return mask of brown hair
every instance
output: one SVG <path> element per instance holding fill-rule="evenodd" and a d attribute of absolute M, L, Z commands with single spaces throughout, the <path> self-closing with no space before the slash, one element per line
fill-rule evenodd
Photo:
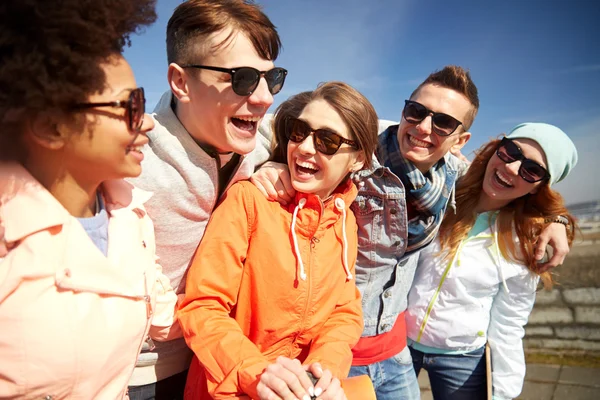
<path fill-rule="evenodd" d="M 522 262 L 532 271 L 539 274 L 546 288 L 552 287 L 552 278 L 549 272 L 539 273 L 538 265 L 534 253 L 534 245 L 538 236 L 547 225 L 544 218 L 559 215 L 567 216 L 572 227 L 575 219 L 568 213 L 562 197 L 559 193 L 552 190 L 546 181 L 541 185 L 536 193 L 526 195 L 514 200 L 499 210 L 497 218 L 498 234 L 498 242 L 502 256 L 506 259 Z M 442 249 L 449 250 L 446 258 L 451 259 L 456 253 L 460 244 L 474 225 L 477 215 L 474 211 L 482 191 L 482 185 L 487 165 L 489 161 L 495 153 L 501 140 L 492 140 L 476 152 L 476 156 L 466 175 L 459 180 L 456 189 L 456 213 L 447 213 L 440 227 L 439 236 Z M 569 246 L 571 245 L 574 237 L 574 228 L 567 233 Z M 513 228 L 519 239 L 518 250 L 513 239 Z"/>
<path fill-rule="evenodd" d="M 478 90 L 471 78 L 470 73 L 466 70 L 459 66 L 451 65 L 444 67 L 442 70 L 436 71 L 429 75 L 413 92 L 410 97 L 412 99 L 422 87 L 428 84 L 432 84 L 451 89 L 465 96 L 472 105 L 472 108 L 466 117 L 466 121 L 462 121 L 465 131 L 469 130 L 475 118 L 479 108 Z"/>
<path fill-rule="evenodd" d="M 57 2 L 42 0 L 1 0 L 0 5 L 0 52 L 3 56 L 0 65 L 0 160 L 20 160 L 26 155 L 20 139 L 25 123 L 47 114 L 55 122 L 74 122 L 78 119 L 71 109 L 74 104 L 85 102 L 92 93 L 101 92 L 105 86 L 106 78 L 102 64 L 110 61 L 110 57 L 120 53 L 125 45 L 129 45 L 129 35 L 155 20 L 155 0 L 122 1 L 106 0 L 85 1 L 77 0 L 64 0 Z"/>
<path fill-rule="evenodd" d="M 193 51 L 198 43 L 208 43 L 209 36 L 230 26 L 233 30 L 224 41 L 215 45 L 214 48 L 218 48 L 228 42 L 238 32 L 245 34 L 253 44 L 258 54 L 264 59 L 273 61 L 277 58 L 281 47 L 281 42 L 275 27 L 258 5 L 250 1 L 234 0 L 189 0 L 179 5 L 175 10 L 168 23 L 166 37 L 168 62 L 181 64 L 194 63 L 199 63 L 208 50 L 206 46 L 200 55 Z"/>
<path fill-rule="evenodd" d="M 357 142 L 365 157 L 364 168 L 371 167 L 372 158 L 378 142 L 378 118 L 374 108 L 365 96 L 346 83 L 333 81 L 320 84 L 314 91 L 303 92 L 293 96 L 284 102 L 276 109 L 272 127 L 275 134 L 275 149 L 273 153 L 273 160 L 282 163 L 287 163 L 287 147 L 289 140 L 287 136 L 287 130 L 291 127 L 288 121 L 299 116 L 306 105 L 315 100 L 323 99 L 336 110 L 346 125 L 353 140 Z"/>

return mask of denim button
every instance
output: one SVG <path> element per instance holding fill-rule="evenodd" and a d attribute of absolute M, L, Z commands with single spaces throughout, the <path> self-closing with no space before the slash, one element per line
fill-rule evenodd
<path fill-rule="evenodd" d="M 381 329 L 382 331 L 387 329 L 389 326 L 389 324 L 383 324 L 381 327 Z"/>
<path fill-rule="evenodd" d="M 402 244 L 402 240 L 398 240 L 394 242 L 393 245 L 395 247 L 401 246 Z"/>
<path fill-rule="evenodd" d="M 393 216 L 394 215 L 397 213 L 397 209 L 391 209 L 390 212 Z"/>
<path fill-rule="evenodd" d="M 387 298 L 391 297 L 392 294 L 390 290 L 388 290 L 384 292 L 384 297 Z"/>

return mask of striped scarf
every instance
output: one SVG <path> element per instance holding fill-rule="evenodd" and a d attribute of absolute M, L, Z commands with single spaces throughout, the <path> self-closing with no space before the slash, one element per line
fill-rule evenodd
<path fill-rule="evenodd" d="M 430 242 L 435 236 L 442 221 L 445 206 L 450 195 L 446 185 L 447 171 L 447 165 L 443 158 L 424 174 L 409 161 L 402 157 L 397 140 L 397 132 L 398 126 L 393 126 L 388 129 L 387 135 L 380 135 L 380 139 L 378 155 L 382 164 L 389 168 L 402 182 L 406 191 L 406 200 L 414 209 L 417 215 L 408 221 L 408 236 L 406 253 L 422 248 Z"/>

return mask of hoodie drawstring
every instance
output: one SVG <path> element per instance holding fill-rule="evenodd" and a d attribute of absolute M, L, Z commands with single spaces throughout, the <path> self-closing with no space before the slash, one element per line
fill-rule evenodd
<path fill-rule="evenodd" d="M 506 293 L 510 293 L 509 289 L 508 289 L 501 265 L 500 254 L 500 249 L 498 244 L 498 240 L 497 229 L 494 229 L 493 235 L 494 237 L 495 253 L 496 263 L 499 274 L 502 281 L 503 287 Z"/>
<path fill-rule="evenodd" d="M 297 259 L 300 279 L 305 281 L 307 278 L 300 252 L 298 241 L 295 229 L 298 212 L 304 207 L 307 199 L 303 198 L 299 200 L 298 204 L 295 208 L 292 217 L 291 230 L 294 248 L 294 252 Z M 342 230 L 343 252 L 343 266 L 348 280 L 354 279 L 349 269 L 348 262 L 348 243 L 346 233 L 346 209 L 344 200 L 338 197 L 335 201 L 335 205 L 338 210 L 342 212 Z"/>
<path fill-rule="evenodd" d="M 299 278 L 305 281 L 307 277 L 304 268 L 303 262 L 301 258 L 297 237 L 295 231 L 296 220 L 298 211 L 303 208 L 306 203 L 306 199 L 302 198 L 297 205 L 294 210 L 292 219 L 291 230 L 293 241 L 294 246 L 294 250 L 297 260 L 299 267 Z"/>
<path fill-rule="evenodd" d="M 455 193 L 455 189 L 456 187 L 454 182 L 453 184 L 450 196 L 450 207 L 453 209 L 454 213 L 455 215 L 456 213 L 456 206 Z"/>
<path fill-rule="evenodd" d="M 348 264 L 348 260 L 347 256 L 348 248 L 346 232 L 346 213 L 345 204 L 344 200 L 340 198 L 335 198 L 335 205 L 338 210 L 342 212 L 342 228 L 343 250 L 343 264 L 348 280 L 351 280 L 353 277 L 349 270 Z"/>

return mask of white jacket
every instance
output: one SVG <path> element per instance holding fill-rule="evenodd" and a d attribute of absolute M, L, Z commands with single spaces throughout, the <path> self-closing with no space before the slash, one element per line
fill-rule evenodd
<path fill-rule="evenodd" d="M 527 269 L 524 265 L 515 263 L 502 257 L 498 249 L 496 233 L 489 229 L 479 234 L 463 240 L 455 257 L 450 263 L 439 254 L 440 246 L 438 239 L 421 252 L 418 267 L 409 296 L 406 314 L 407 336 L 420 344 L 441 349 L 470 352 L 480 348 L 488 341 L 491 347 L 493 388 L 494 398 L 515 398 L 521 393 L 525 372 L 525 364 L 522 342 L 524 328 L 535 301 L 535 293 L 539 277 Z M 516 234 L 514 240 L 518 242 Z"/>

